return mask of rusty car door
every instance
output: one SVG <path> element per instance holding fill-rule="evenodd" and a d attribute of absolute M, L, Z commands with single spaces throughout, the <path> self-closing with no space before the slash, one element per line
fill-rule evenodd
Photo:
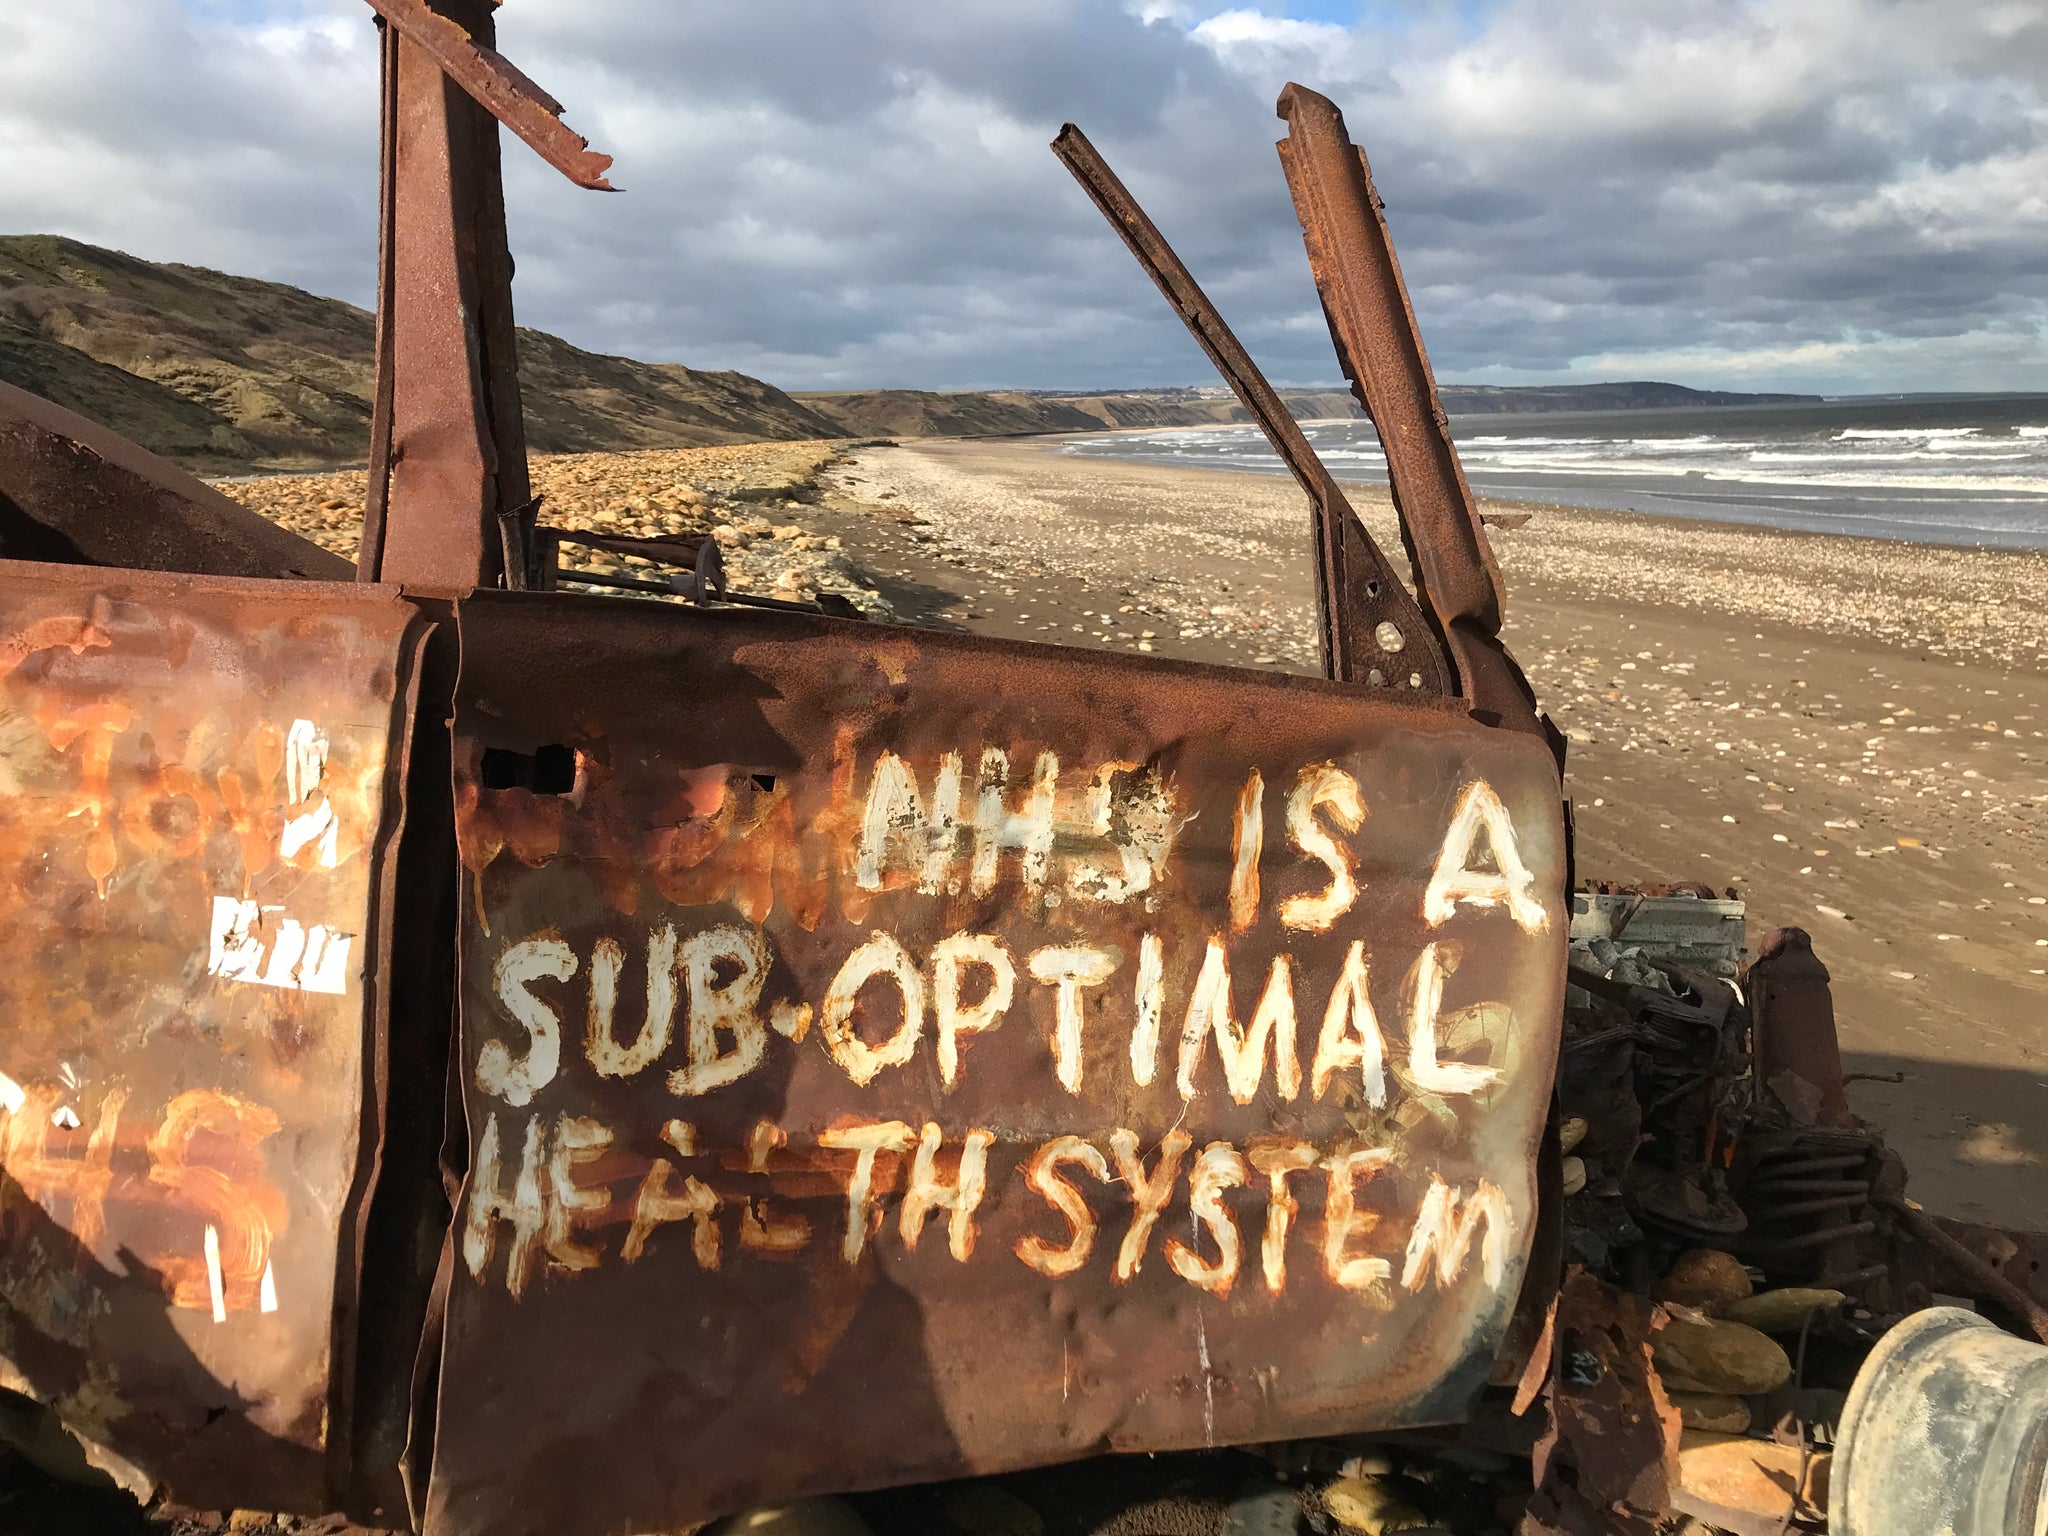
<path fill-rule="evenodd" d="M 393 589 L 8 563 L 0 568 L 0 974 L 0 1385 L 52 1403 L 105 1470 L 137 1490 L 171 1482 L 188 1501 L 321 1508 L 348 1367 L 362 1220 L 378 1138 L 376 1076 L 390 850 L 399 831 L 417 657 L 429 626 Z"/>
<path fill-rule="evenodd" d="M 1540 735 L 1480 726 L 1465 708 L 1317 681 L 805 617 L 538 594 L 477 594 L 464 603 L 454 757 L 463 882 L 459 1071 L 471 1166 L 458 1206 L 428 1530 L 570 1532 L 682 1523 L 771 1498 L 1031 1465 L 1103 1450 L 1183 1447 L 1458 1419 L 1483 1381 L 1522 1276 L 1561 1004 L 1564 850 L 1555 761 Z"/>

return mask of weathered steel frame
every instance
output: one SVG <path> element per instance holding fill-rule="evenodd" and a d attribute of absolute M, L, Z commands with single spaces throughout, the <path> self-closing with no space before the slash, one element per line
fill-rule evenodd
<path fill-rule="evenodd" d="M 1138 203 L 1080 130 L 1067 123 L 1052 146 L 1139 261 L 1257 423 L 1310 500 L 1321 657 L 1325 676 L 1340 681 L 1414 689 L 1440 698 L 1452 692 L 1452 680 L 1439 638 L 1313 448 L 1299 423 L 1257 367 L 1211 301 Z"/>
<path fill-rule="evenodd" d="M 1379 435 L 1419 594 L 1439 628 L 1457 670 L 1459 694 L 1508 723 L 1534 723 L 1534 693 L 1498 638 L 1503 602 L 1501 575 L 1457 457 L 1365 154 L 1350 142 L 1341 114 L 1326 97 L 1291 83 L 1279 98 L 1278 113 L 1290 128 L 1279 150 L 1339 360 Z"/>
<path fill-rule="evenodd" d="M 496 122 L 503 122 L 577 184 L 609 191 L 603 172 L 610 162 L 559 122 L 561 107 L 493 50 L 495 0 L 371 0 L 382 24 L 382 133 L 378 310 L 370 482 L 358 576 L 452 593 L 501 583 L 504 570 L 499 518 L 531 503 L 511 301 L 512 262 L 507 244 Z"/>

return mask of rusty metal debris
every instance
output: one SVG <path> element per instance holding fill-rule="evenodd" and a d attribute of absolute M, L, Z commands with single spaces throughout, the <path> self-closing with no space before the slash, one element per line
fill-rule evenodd
<path fill-rule="evenodd" d="M 365 1084 L 381 1015 L 385 863 L 399 824 L 415 662 L 426 626 L 394 593 L 335 584 L 255 582 L 0 562 L 0 700 L 10 792 L 0 803 L 0 944 L 9 956 L 0 991 L 9 1024 L 0 1054 L 0 1384 L 56 1405 L 95 1459 L 131 1486 L 173 1485 L 190 1501 L 323 1508 L 350 1345 L 333 1322 L 354 1312 L 365 1153 L 376 1144 L 381 1109 Z"/>
<path fill-rule="evenodd" d="M 1052 146 L 1169 301 L 1311 500 L 1321 655 L 1325 675 L 1341 681 L 1410 688 L 1440 697 L 1452 691 L 1449 670 L 1438 636 L 1425 624 L 1421 611 L 1313 449 L 1301 427 L 1160 232 L 1080 130 L 1067 123 Z"/>
<path fill-rule="evenodd" d="M 1279 97 L 1278 111 L 1290 129 L 1279 150 L 1342 368 L 1378 432 L 1423 607 L 1432 616 L 1457 672 L 1459 693 L 1510 724 L 1533 723 L 1534 694 L 1498 639 L 1503 601 L 1499 570 L 1459 464 L 1365 158 L 1349 139 L 1341 115 L 1327 97 L 1291 84 Z"/>
<path fill-rule="evenodd" d="M 349 580 L 349 563 L 252 512 L 183 470 L 83 417 L 15 387 L 0 382 L 0 558 L 233 576 Z"/>
<path fill-rule="evenodd" d="M 1500 580 L 1449 439 L 1369 172 L 1329 101 L 1289 86 L 1282 158 L 1341 359 L 1382 437 L 1418 591 L 1412 604 L 1213 307 L 1077 131 L 1060 150 L 1266 428 L 1317 506 L 1330 682 L 917 631 L 724 592 L 716 543 L 578 536 L 543 524 L 526 475 L 497 144 L 500 120 L 587 187 L 606 167 L 493 47 L 488 0 L 372 0 L 384 27 L 382 224 L 369 516 L 356 578 L 85 423 L 0 391 L 0 536 L 47 563 L 0 562 L 0 1001 L 0 1387 L 46 1404 L 114 1478 L 191 1503 L 331 1510 L 432 1536 L 666 1528 L 769 1500 L 1052 1463 L 1097 1452 L 1266 1443 L 1276 1471 L 1329 1467 L 1325 1436 L 1530 1464 L 1525 1531 L 1649 1530 L 1675 1507 L 1738 1529 L 1813 1522 L 1840 1385 L 1884 1328 L 1954 1285 L 2041 1330 L 2044 1236 L 1936 1223 L 1906 1199 L 1899 1160 L 1847 1113 L 1825 968 L 1790 936 L 1738 976 L 1742 907 L 1701 886 L 1572 891 L 1557 739 L 1499 638 Z M 1365 621 L 1401 625 L 1410 686 L 1374 686 Z M 560 564 L 574 537 L 669 574 L 602 578 Z M 1352 1507 L 1408 1507 L 1342 1456 Z M 115 568 L 191 565 L 288 580 Z M 686 601 L 607 601 L 568 584 Z"/>
<path fill-rule="evenodd" d="M 381 18 L 430 57 L 441 72 L 575 184 L 593 190 L 614 190 L 605 175 L 613 157 L 590 151 L 586 140 L 561 123 L 562 106 L 489 45 L 489 34 L 477 24 L 488 12 L 454 6 L 438 9 L 426 0 L 366 0 Z"/>
<path fill-rule="evenodd" d="M 1616 1290 L 1576 1267 L 1563 1280 L 1549 1337 L 1552 1344 L 1546 1403 L 1548 1427 L 1533 1456 L 1536 1487 L 1520 1529 L 1523 1536 L 1653 1536 L 1668 1509 L 1677 1480 L 1680 1416 L 1664 1389 L 1652 1355 L 1652 1335 L 1668 1321 L 1664 1311 L 1644 1297 Z"/>

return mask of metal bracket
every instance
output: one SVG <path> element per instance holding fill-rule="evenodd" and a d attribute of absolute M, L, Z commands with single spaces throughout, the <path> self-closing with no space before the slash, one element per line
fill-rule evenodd
<path fill-rule="evenodd" d="M 1340 681 L 1386 685 L 1441 697 L 1452 693 L 1451 672 L 1438 635 L 1359 519 L 1293 416 L 1167 241 L 1081 131 L 1068 123 L 1051 145 L 1163 293 L 1311 500 L 1320 644 L 1325 675 Z"/>
<path fill-rule="evenodd" d="M 486 110 L 577 185 L 594 190 L 616 190 L 604 175 L 614 157 L 589 150 L 587 141 L 559 120 L 564 107 L 494 49 L 475 40 L 459 23 L 432 10 L 424 0 L 366 0 L 379 15 L 429 54 L 445 74 Z"/>

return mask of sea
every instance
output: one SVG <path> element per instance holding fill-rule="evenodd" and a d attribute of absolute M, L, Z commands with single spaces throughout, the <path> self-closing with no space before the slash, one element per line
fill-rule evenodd
<path fill-rule="evenodd" d="M 1805 403 L 1600 412 L 1453 416 L 1451 430 L 1468 482 L 1482 497 L 1937 544 L 2032 550 L 2048 549 L 2048 393 L 1853 397 Z M 1070 454 L 1266 474 L 1287 473 L 1254 425 L 1119 432 L 1075 437 L 1062 446 Z M 1363 419 L 1304 424 L 1315 449 L 1340 481 L 1386 482 L 1384 461 L 1373 427 Z"/>

